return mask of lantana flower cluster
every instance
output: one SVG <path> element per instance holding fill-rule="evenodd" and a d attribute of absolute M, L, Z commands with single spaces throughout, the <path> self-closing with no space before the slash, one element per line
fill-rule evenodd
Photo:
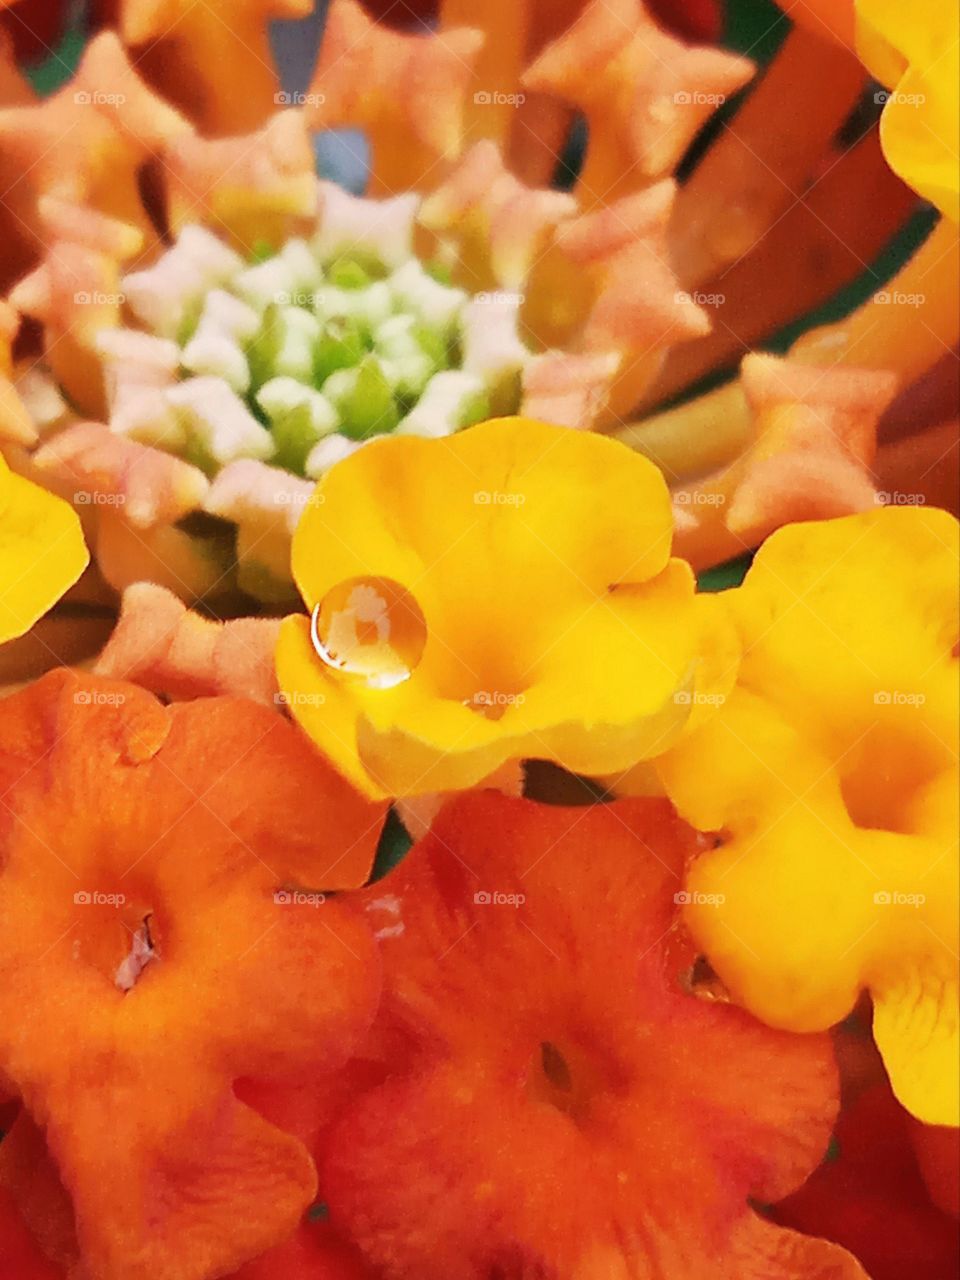
<path fill-rule="evenodd" d="M 720 6 L 626 0 L 419 5 L 381 16 L 356 0 L 332 0 L 315 69 L 296 92 L 275 79 L 267 20 L 310 17 L 307 0 L 90 5 L 88 40 L 71 78 L 40 98 L 21 70 L 72 18 L 0 2 L 0 153 L 5 299 L 0 311 L 0 1277 L 36 1280 L 906 1280 L 948 1280 L 960 1264 L 960 772 L 960 536 L 949 391 L 957 341 L 957 17 L 924 0 L 907 16 L 884 0 L 805 4 L 766 67 L 718 45 Z M 757 343 L 849 282 L 892 234 L 919 217 L 933 230 L 857 303 L 762 352 Z M 371 155 L 363 196 L 316 172 L 341 129 L 362 130 Z"/>

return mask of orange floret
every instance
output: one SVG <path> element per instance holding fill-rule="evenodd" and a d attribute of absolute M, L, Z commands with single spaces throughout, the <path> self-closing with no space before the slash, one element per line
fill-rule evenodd
<path fill-rule="evenodd" d="M 495 1275 L 593 1280 L 659 1275 L 690 1280 L 775 1280 L 862 1276 L 857 1264 L 833 1246 L 780 1231 L 753 1213 L 749 1200 L 781 1197 L 804 1180 L 826 1148 L 836 1109 L 837 1074 L 826 1038 L 783 1035 L 730 1006 L 698 999 L 684 985 L 693 957 L 676 924 L 682 869 L 697 840 L 663 801 L 639 801 L 582 809 L 551 808 L 486 792 L 466 795 L 448 805 L 429 834 L 391 876 L 362 894 L 382 947 L 386 990 L 374 1036 L 391 1071 L 386 1080 L 362 1093 L 328 1135 L 320 1185 L 335 1227 L 347 1230 L 390 1280 L 466 1280 Z"/>
<path fill-rule="evenodd" d="M 110 1280 L 145 1274 L 156 1280 L 212 1280 L 288 1237 L 316 1193 L 315 1170 L 305 1146 L 238 1100 L 231 1085 L 239 1076 L 284 1077 L 336 1068 L 370 1020 L 377 999 L 378 967 L 367 928 L 350 910 L 318 893 L 362 883 L 372 860 L 383 810 L 362 801 L 280 716 L 241 699 L 219 698 L 166 707 L 136 686 L 57 671 L 5 701 L 0 739 L 0 917 L 0 1072 L 19 1089 L 25 1108 L 41 1128 L 73 1205 L 80 1251 L 88 1275 Z"/>
<path fill-rule="evenodd" d="M 41 1132 L 24 1111 L 19 1112 L 0 1149 L 0 1280 L 85 1280 L 89 1274 L 79 1267 L 73 1210 Z M 229 1274 L 226 1280 L 377 1280 L 355 1247 L 335 1234 L 321 1205 L 313 1205 L 290 1237 Z M 314 1084 L 307 1088 L 242 1081 L 236 1087 L 237 1096 L 273 1124 L 309 1145 L 313 1135 L 311 1127 L 303 1124 L 306 1113 L 316 1111 L 316 1104 L 304 1106 L 304 1100 L 320 1097 Z M 336 1089 L 338 1077 L 333 1076 L 330 1084 Z"/>

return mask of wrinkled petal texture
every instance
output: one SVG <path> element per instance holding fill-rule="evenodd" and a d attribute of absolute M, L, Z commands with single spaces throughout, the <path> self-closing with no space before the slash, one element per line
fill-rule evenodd
<path fill-rule="evenodd" d="M 502 419 L 435 441 L 400 437 L 374 441 L 333 469 L 304 513 L 294 539 L 293 571 L 309 610 L 344 581 L 375 576 L 393 579 L 416 599 L 426 623 L 426 648 L 410 678 L 390 689 L 369 689 L 326 667 L 313 651 L 306 619 L 289 619 L 282 628 L 277 660 L 280 683 L 301 723 L 346 774 L 369 791 L 398 795 L 471 787 L 510 758 L 551 758 L 575 771 L 597 774 L 622 769 L 662 748 L 690 708 L 672 697 L 695 673 L 698 629 L 690 567 L 669 559 L 671 527 L 667 489 L 657 468 L 613 441 L 521 419 Z M 479 714 L 471 704 L 477 699 L 502 703 L 499 719 Z"/>
<path fill-rule="evenodd" d="M 853 1261 L 826 1245 L 835 1271 L 814 1266 L 813 1243 L 786 1233 L 773 1242 L 746 1202 L 798 1186 L 820 1159 L 835 1116 L 836 1073 L 826 1039 L 773 1032 L 736 1008 L 703 1002 L 680 988 L 680 973 L 695 954 L 680 943 L 674 898 L 697 839 L 664 801 L 629 801 L 585 810 L 556 808 L 476 791 L 449 803 L 428 835 L 389 878 L 363 892 L 384 953 L 385 993 L 374 1040 L 381 1045 L 388 1079 L 360 1095 L 328 1136 L 320 1183 L 334 1224 L 346 1229 L 391 1280 L 470 1280 L 479 1274 L 613 1278 L 669 1276 L 678 1280 L 861 1275 Z"/>
<path fill-rule="evenodd" d="M 769 538 L 731 604 L 745 650 L 736 689 L 717 714 L 657 763 L 668 793 L 694 826 L 721 833 L 716 847 L 691 867 L 687 922 L 734 996 L 767 1022 L 799 1030 L 823 1029 L 846 1015 L 862 987 L 873 993 L 875 1035 L 899 1100 L 920 1119 L 932 1124 L 958 1123 L 957 965 L 958 927 L 957 805 L 957 522 L 943 510 L 882 507 L 874 512 L 833 521 L 790 526 Z"/>
<path fill-rule="evenodd" d="M 0 643 L 23 634 L 47 611 L 81 575 L 89 558 L 78 519 L 69 504 L 11 472 L 0 456 Z"/>
<path fill-rule="evenodd" d="M 92 1275 L 113 1280 L 144 1272 L 165 1280 L 200 1280 L 222 1274 L 289 1235 L 315 1193 L 315 1173 L 303 1143 L 271 1125 L 233 1095 L 232 1082 L 243 1074 L 270 1077 L 337 1066 L 373 1015 L 379 976 L 368 929 L 347 907 L 293 887 L 342 888 L 366 878 L 383 811 L 358 798 L 281 716 L 240 699 L 218 698 L 166 707 L 135 686 L 57 671 L 5 702 L 0 743 L 0 938 L 0 1067 L 41 1127 L 74 1204 L 80 1250 Z"/>

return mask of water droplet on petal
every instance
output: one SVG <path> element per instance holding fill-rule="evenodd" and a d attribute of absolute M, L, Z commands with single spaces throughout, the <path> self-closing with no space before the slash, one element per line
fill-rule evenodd
<path fill-rule="evenodd" d="M 358 680 L 375 689 L 388 689 L 408 679 L 420 661 L 425 647 L 427 635 L 426 619 L 415 597 L 397 581 L 383 577 L 358 577 L 341 582 L 331 589 L 312 612 L 311 635 L 314 647 L 324 663 L 344 676 Z"/>

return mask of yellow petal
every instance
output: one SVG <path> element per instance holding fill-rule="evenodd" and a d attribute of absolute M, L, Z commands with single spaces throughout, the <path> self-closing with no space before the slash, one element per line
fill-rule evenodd
<path fill-rule="evenodd" d="M 958 1031 L 958 991 L 956 958 L 945 949 L 942 966 L 936 967 L 926 957 L 892 981 L 878 986 L 874 992 L 874 1034 L 897 1097 L 912 1114 L 926 1124 L 957 1126 L 960 1122 L 960 1035 Z"/>
<path fill-rule="evenodd" d="M 0 642 L 22 635 L 49 609 L 80 576 L 89 560 L 79 521 L 67 503 L 9 471 L 0 457 Z"/>
<path fill-rule="evenodd" d="M 378 438 L 334 469 L 320 486 L 317 502 L 307 506 L 294 543 L 293 570 L 305 599 L 312 607 L 337 581 L 377 571 L 413 585 L 404 574 L 416 574 L 418 599 L 468 580 L 471 593 L 481 584 L 502 610 L 505 591 L 524 603 L 524 613 L 532 613 L 536 595 L 548 601 L 554 592 L 592 594 L 613 585 L 647 581 L 667 565 L 673 524 L 667 489 L 657 468 L 614 441 L 525 419 L 505 417 L 437 441 L 408 437 Z M 324 556 L 316 556 L 315 545 L 323 541 Z"/>
<path fill-rule="evenodd" d="M 829 755 L 850 749 L 868 731 L 884 739 L 884 750 L 900 752 L 900 764 L 908 768 L 904 744 L 909 743 L 918 771 L 951 764 L 950 746 L 958 736 L 957 662 L 952 651 L 958 635 L 957 567 L 960 562 L 960 529 L 954 517 L 939 509 L 920 507 L 880 507 L 870 512 L 841 519 L 788 526 L 771 536 L 759 551 L 741 590 L 730 594 L 748 650 L 741 673 L 742 684 L 772 700 Z"/>
<path fill-rule="evenodd" d="M 360 761 L 357 749 L 357 709 L 346 686 L 329 678 L 327 670 L 319 661 L 311 642 L 309 619 L 292 615 L 282 622 L 275 655 L 277 677 L 287 708 L 305 731 L 340 772 L 362 793 L 373 799 L 387 798 L 390 792 L 376 780 Z"/>
<path fill-rule="evenodd" d="M 508 760 L 544 757 L 575 771 L 597 774 L 620 770 L 667 747 L 691 715 L 691 699 L 675 696 L 695 685 L 702 632 L 690 566 L 668 558 L 671 534 L 668 492 L 656 467 L 607 439 L 521 419 L 492 421 L 441 441 L 396 437 L 373 442 L 331 470 L 306 509 L 294 539 L 292 569 L 310 609 L 346 582 L 388 578 L 416 600 L 426 625 L 422 656 L 406 679 L 390 688 L 373 688 L 326 665 L 313 650 L 305 621 L 288 622 L 281 633 L 277 670 L 294 714 L 347 775 L 365 787 L 399 796 L 474 786 Z"/>
<path fill-rule="evenodd" d="M 859 53 L 873 74 L 892 90 L 881 117 L 880 137 L 890 167 L 954 223 L 960 221 L 960 171 L 957 160 L 960 149 L 960 34 L 957 5 L 936 0 L 919 0 L 907 9 L 897 0 L 857 0 L 857 41 Z"/>

